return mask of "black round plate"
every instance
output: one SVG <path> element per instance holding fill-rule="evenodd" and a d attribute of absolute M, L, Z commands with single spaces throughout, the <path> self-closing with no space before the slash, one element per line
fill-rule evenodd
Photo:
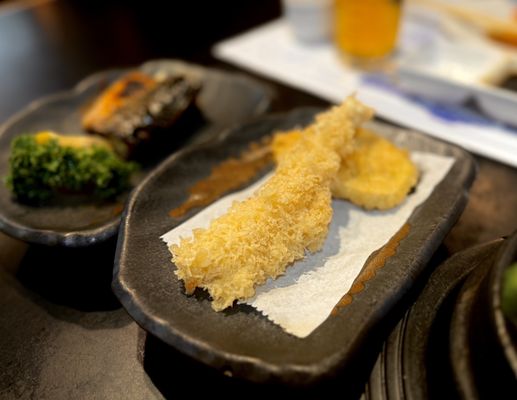
<path fill-rule="evenodd" d="M 130 192 L 123 193 L 116 201 L 100 203 L 84 200 L 60 201 L 56 204 L 38 207 L 29 206 L 16 202 L 3 183 L 0 186 L 0 229 L 12 236 L 25 241 L 47 245 L 86 246 L 102 241 L 116 234 L 120 223 L 120 214 Z M 255 81 L 242 75 L 228 73 L 174 60 L 159 60 L 146 63 L 135 68 L 151 72 L 166 70 L 200 76 L 203 86 L 197 100 L 197 104 L 207 122 L 192 134 L 193 141 L 198 142 L 215 135 L 220 131 L 266 111 L 269 106 L 270 98 L 267 88 Z M 0 179 L 7 175 L 11 140 L 18 135 L 43 130 L 53 130 L 67 134 L 83 133 L 80 122 L 82 110 L 111 82 L 129 69 L 107 71 L 96 74 L 82 81 L 72 90 L 50 96 L 35 102 L 13 117 L 0 128 Z M 132 183 L 136 185 L 152 170 L 152 166 L 144 169 L 135 175 Z"/>
<path fill-rule="evenodd" d="M 367 386 L 367 399 L 374 400 L 400 399 L 423 400 L 431 398 L 456 398 L 457 394 L 454 386 L 449 358 L 449 335 L 451 314 L 461 285 L 472 271 L 492 263 L 496 253 L 501 245 L 502 239 L 474 247 L 455 254 L 443 263 L 433 272 L 413 306 L 409 309 L 390 335 L 385 344 L 382 352 L 377 359 Z"/>
<path fill-rule="evenodd" d="M 517 380 L 504 355 L 504 350 L 516 350 L 504 346 L 498 341 L 493 316 L 493 304 L 489 295 L 492 279 L 497 262 L 505 258 L 509 261 L 510 257 L 501 257 L 501 252 L 493 256 L 491 260 L 473 271 L 463 285 L 460 292 L 452 314 L 450 330 L 450 358 L 454 377 L 461 397 L 470 399 L 483 398 L 493 398 L 497 399 L 506 398 L 509 393 L 515 393 L 517 389 Z M 501 247 L 502 255 L 516 255 L 510 251 L 508 245 L 512 245 L 511 241 L 506 241 Z"/>
<path fill-rule="evenodd" d="M 460 214 L 467 201 L 467 193 L 475 174 L 475 165 L 471 156 L 463 150 L 420 134 L 379 123 L 373 124 L 372 128 L 409 149 L 426 151 L 455 157 L 456 161 L 444 179 L 425 202 L 417 208 L 408 221 L 411 227 L 408 236 L 400 242 L 397 251 L 365 286 L 365 290 L 356 295 L 348 306 L 340 308 L 304 340 L 290 335 L 249 306 L 238 305 L 225 312 L 216 313 L 211 308 L 208 298 L 185 295 L 182 284 L 174 276 L 169 251 L 159 237 L 181 222 L 168 218 L 168 212 L 183 202 L 192 183 L 209 174 L 211 167 L 225 158 L 238 155 L 249 143 L 275 131 L 308 124 L 318 110 L 300 109 L 287 114 L 263 117 L 232 131 L 217 145 L 181 152 L 171 157 L 152 173 L 133 193 L 126 209 L 118 240 L 113 285 L 114 291 L 130 314 L 142 327 L 174 347 L 200 361 L 233 375 L 260 382 L 267 381 L 306 384 L 335 373 L 340 368 L 350 363 L 353 357 L 359 354 L 372 329 L 376 328 L 394 306 L 402 301 L 418 276 L 425 270 L 427 262 Z"/>

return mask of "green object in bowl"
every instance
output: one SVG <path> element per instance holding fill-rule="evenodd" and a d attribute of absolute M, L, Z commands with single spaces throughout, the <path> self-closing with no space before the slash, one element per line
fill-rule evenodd
<path fill-rule="evenodd" d="M 506 268 L 504 272 L 502 286 L 502 306 L 503 312 L 507 318 L 511 320 L 516 327 L 517 325 L 517 261 Z"/>

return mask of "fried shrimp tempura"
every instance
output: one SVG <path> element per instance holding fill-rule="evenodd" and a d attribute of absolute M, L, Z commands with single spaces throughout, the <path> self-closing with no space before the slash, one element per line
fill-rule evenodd
<path fill-rule="evenodd" d="M 384 210 L 400 205 L 419 178 L 418 170 L 409 157 L 407 151 L 398 148 L 386 139 L 372 132 L 360 128 L 354 140 L 355 150 L 342 158 L 340 168 L 331 186 L 333 197 L 345 199 L 366 209 L 377 209 Z M 277 162 L 301 139 L 302 131 L 294 130 L 277 134 L 273 138 L 272 147 L 273 155 Z"/>
<path fill-rule="evenodd" d="M 256 286 L 263 283 L 269 278 L 275 278 L 283 273 L 288 265 L 303 257 L 306 251 L 315 252 L 321 248 L 327 235 L 332 215 L 330 186 L 339 168 L 341 160 L 340 152 L 350 152 L 353 148 L 351 143 L 359 124 L 371 117 L 372 111 L 351 96 L 343 104 L 317 116 L 316 120 L 291 150 L 282 157 L 273 176 L 250 198 L 242 202 L 235 202 L 226 214 L 212 221 L 208 229 L 196 229 L 191 238 L 182 238 L 179 244 L 169 247 L 177 267 L 176 276 L 184 281 L 187 293 L 192 293 L 197 286 L 208 290 L 213 299 L 212 306 L 214 310 L 219 311 L 231 306 L 236 299 L 245 299 L 254 295 Z"/>

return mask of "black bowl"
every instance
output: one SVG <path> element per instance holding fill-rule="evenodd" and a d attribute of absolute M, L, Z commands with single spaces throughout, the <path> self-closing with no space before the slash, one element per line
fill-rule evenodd
<path fill-rule="evenodd" d="M 366 398 L 370 400 L 405 399 L 412 400 L 424 400 L 430 398 L 457 398 L 449 357 L 449 336 L 451 315 L 461 286 L 472 271 L 492 262 L 503 241 L 499 239 L 492 242 L 470 248 L 455 254 L 440 265 L 427 280 L 424 288 L 413 305 L 393 330 L 386 342 L 376 362 L 367 385 Z"/>
<path fill-rule="evenodd" d="M 514 260 L 517 253 L 517 234 L 513 236 L 502 244 L 499 250 L 490 260 L 474 270 L 463 285 L 459 294 L 452 317 L 450 331 L 450 354 L 453 373 L 460 395 L 464 398 L 506 398 L 507 394 L 517 392 L 517 374 L 511 369 L 515 367 L 515 345 L 512 341 L 511 332 L 512 328 L 502 315 L 500 296 L 502 274 L 508 265 Z"/>
<path fill-rule="evenodd" d="M 499 253 L 494 266 L 491 272 L 490 278 L 488 298 L 490 305 L 490 312 L 491 322 L 497 336 L 497 341 L 505 356 L 506 361 L 511 369 L 516 380 L 517 380 L 517 332 L 516 328 L 504 315 L 501 305 L 501 296 L 503 275 L 506 269 L 512 264 L 517 261 L 517 230 L 508 238 Z"/>

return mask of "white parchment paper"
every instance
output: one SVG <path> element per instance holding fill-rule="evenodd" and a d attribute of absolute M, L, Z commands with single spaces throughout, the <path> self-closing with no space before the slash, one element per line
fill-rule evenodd
<path fill-rule="evenodd" d="M 454 162 L 454 158 L 428 153 L 412 152 L 412 158 L 421 172 L 421 177 L 416 189 L 399 207 L 386 211 L 366 211 L 346 201 L 334 200 L 332 204 L 334 214 L 327 239 L 322 250 L 314 254 L 310 254 L 287 269 L 286 274 L 275 280 L 270 279 L 263 285 L 257 288 L 256 296 L 246 301 L 289 333 L 302 338 L 307 336 L 327 318 L 335 305 L 348 291 L 361 270 L 368 256 L 387 242 L 407 220 L 415 208 L 429 197 L 434 188 L 445 176 Z M 169 246 L 174 243 L 178 243 L 181 237 L 190 237 L 193 229 L 207 227 L 212 220 L 225 213 L 234 201 L 247 199 L 269 176 L 243 190 L 224 197 L 203 210 L 192 218 L 163 235 L 161 239 Z"/>

